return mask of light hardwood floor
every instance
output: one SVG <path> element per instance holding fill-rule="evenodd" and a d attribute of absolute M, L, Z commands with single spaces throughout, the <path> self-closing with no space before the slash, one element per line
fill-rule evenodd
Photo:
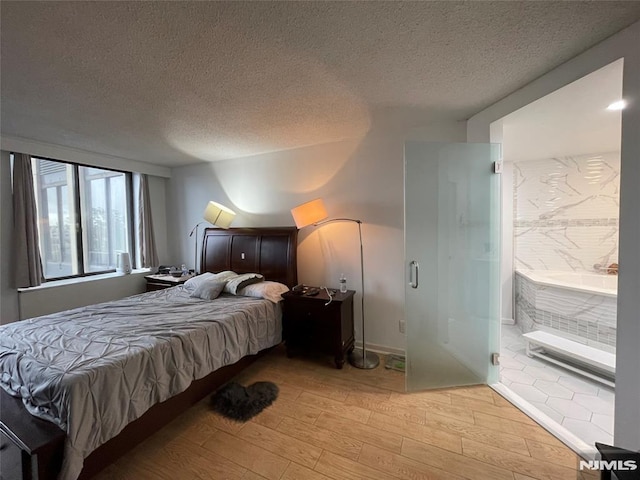
<path fill-rule="evenodd" d="M 508 480 L 548 479 L 558 480 L 599 478 L 577 472 L 577 455 L 487 386 L 447 389 L 411 394 L 404 394 L 404 374 L 379 367 L 368 372 L 347 366 L 342 370 L 334 369 L 330 358 L 286 358 L 281 347 L 259 360 L 235 379 L 244 385 L 261 380 L 273 381 L 281 388 L 278 401 L 252 420 L 243 424 L 227 420 L 210 411 L 207 398 L 98 475 L 95 480 L 120 479 L 210 479 L 333 480 L 431 479 Z"/>

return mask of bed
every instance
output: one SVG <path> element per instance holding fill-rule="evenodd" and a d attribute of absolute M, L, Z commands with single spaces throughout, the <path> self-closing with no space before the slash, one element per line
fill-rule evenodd
<path fill-rule="evenodd" d="M 184 286 L 167 289 L 2 326 L 0 342 L 1 392 L 0 428 L 3 442 L 18 450 L 16 465 L 7 464 L 7 458 L 15 458 L 3 451 L 2 469 L 4 478 L 13 469 L 23 478 L 55 478 L 58 471 L 63 479 L 88 478 L 192 405 L 247 365 L 258 355 L 281 341 L 281 313 L 278 305 L 263 299 L 225 295 L 211 302 L 192 298 Z M 260 272 L 267 279 L 290 286 L 296 285 L 296 228 L 206 230 L 203 237 L 201 272 L 231 270 L 238 273 Z"/>

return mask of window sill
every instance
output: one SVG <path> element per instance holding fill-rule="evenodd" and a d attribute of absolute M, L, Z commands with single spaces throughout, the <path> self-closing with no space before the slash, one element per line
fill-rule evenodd
<path fill-rule="evenodd" d="M 88 282 L 118 277 L 123 277 L 130 274 L 116 273 L 108 273 L 106 274 L 93 275 L 85 277 L 81 277 L 45 282 L 38 286 L 30 287 L 18 288 L 17 292 L 29 292 L 51 288 Z M 143 268 L 141 269 L 134 269 L 130 275 L 147 275 L 151 273 L 153 269 L 147 268 Z"/>

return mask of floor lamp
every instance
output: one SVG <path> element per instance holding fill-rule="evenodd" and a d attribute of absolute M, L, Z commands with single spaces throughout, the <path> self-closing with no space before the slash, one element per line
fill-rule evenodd
<path fill-rule="evenodd" d="M 354 350 L 349 357 L 350 364 L 357 368 L 366 369 L 371 369 L 376 368 L 379 364 L 379 358 L 375 353 L 366 351 L 365 340 L 364 301 L 364 265 L 361 220 L 346 218 L 327 219 L 328 215 L 323 203 L 322 199 L 316 199 L 298 206 L 291 210 L 292 215 L 298 229 L 312 225 L 317 226 L 329 223 L 344 221 L 349 222 L 353 222 L 358 225 L 360 249 L 361 285 L 362 289 L 361 300 L 361 318 L 362 340 L 362 347 L 361 351 Z"/>
<path fill-rule="evenodd" d="M 209 201 L 203 215 L 204 220 L 196 224 L 190 232 L 189 237 L 195 236 L 195 251 L 194 272 L 198 274 L 198 227 L 202 224 L 207 222 L 215 226 L 225 229 L 229 228 L 236 214 L 230 209 L 214 201 Z"/>

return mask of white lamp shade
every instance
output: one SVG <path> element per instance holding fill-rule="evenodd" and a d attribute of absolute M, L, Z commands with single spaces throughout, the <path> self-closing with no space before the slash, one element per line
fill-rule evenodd
<path fill-rule="evenodd" d="M 236 214 L 228 208 L 216 202 L 209 201 L 203 215 L 203 218 L 210 223 L 221 228 L 225 229 L 229 228 Z"/>
<path fill-rule="evenodd" d="M 322 199 L 316 199 L 300 205 L 292 209 L 291 213 L 298 229 L 320 222 L 329 216 L 328 215 Z"/>

